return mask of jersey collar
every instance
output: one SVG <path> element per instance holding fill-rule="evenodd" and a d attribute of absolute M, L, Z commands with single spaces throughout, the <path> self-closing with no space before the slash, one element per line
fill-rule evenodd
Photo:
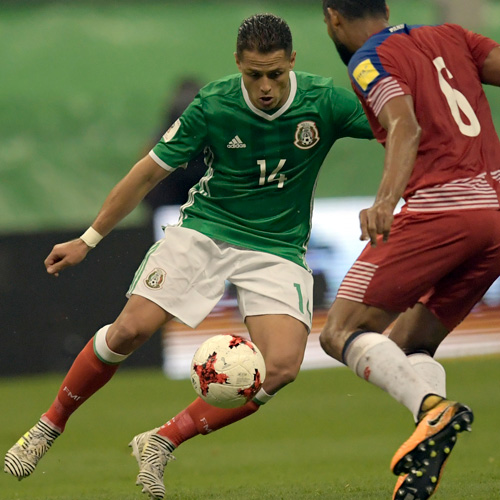
<path fill-rule="evenodd" d="M 287 111 L 291 105 L 295 97 L 297 89 L 297 82 L 295 73 L 292 71 L 290 71 L 290 91 L 289 96 L 285 104 L 274 113 L 272 114 L 268 114 L 254 106 L 251 102 L 247 91 L 241 77 L 241 87 L 244 99 L 247 105 L 254 113 L 263 118 L 269 121 L 272 121 L 279 117 Z"/>

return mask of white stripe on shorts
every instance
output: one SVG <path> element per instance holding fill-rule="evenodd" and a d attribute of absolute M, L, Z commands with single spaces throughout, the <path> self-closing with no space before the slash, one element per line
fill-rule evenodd
<path fill-rule="evenodd" d="M 378 267 L 377 265 L 357 260 L 353 265 L 346 275 L 340 286 L 337 294 L 337 298 L 341 298 L 363 303 L 365 293 Z"/>

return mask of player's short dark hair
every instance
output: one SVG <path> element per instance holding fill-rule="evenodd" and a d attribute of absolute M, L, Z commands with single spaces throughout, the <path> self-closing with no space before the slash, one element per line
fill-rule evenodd
<path fill-rule="evenodd" d="M 280 50 L 284 50 L 288 57 L 291 55 L 293 47 L 292 40 L 292 35 L 289 26 L 283 19 L 272 14 L 257 14 L 244 20 L 239 27 L 236 48 L 237 54 L 241 59 L 243 51 L 256 51 L 264 54 Z"/>
<path fill-rule="evenodd" d="M 346 18 L 349 19 L 355 19 L 369 17 L 377 17 L 384 16 L 385 18 L 387 5 L 385 0 L 323 0 L 323 9 L 325 13 L 329 7 L 336 10 Z"/>

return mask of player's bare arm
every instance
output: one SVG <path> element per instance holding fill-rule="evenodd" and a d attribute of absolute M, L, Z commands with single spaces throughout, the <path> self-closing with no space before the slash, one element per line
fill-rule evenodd
<path fill-rule="evenodd" d="M 92 224 L 92 228 L 104 237 L 127 215 L 137 206 L 147 193 L 170 173 L 161 167 L 148 155 L 135 164 L 129 172 L 110 192 L 96 218 Z M 61 244 L 55 245 L 44 262 L 48 273 L 58 276 L 59 272 L 66 268 L 80 263 L 91 249 L 81 238 L 78 238 Z"/>
<path fill-rule="evenodd" d="M 360 211 L 361 240 L 370 240 L 372 245 L 376 245 L 376 236 L 382 234 L 385 242 L 387 241 L 393 220 L 393 212 L 406 187 L 412 172 L 420 139 L 421 130 L 414 113 L 412 96 L 407 95 L 393 98 L 384 105 L 378 117 L 379 122 L 387 132 L 386 150 L 383 175 L 374 204 L 370 208 Z"/>
<path fill-rule="evenodd" d="M 489 54 L 486 58 L 483 65 L 481 75 L 482 83 L 500 86 L 500 47 L 495 47 Z"/>

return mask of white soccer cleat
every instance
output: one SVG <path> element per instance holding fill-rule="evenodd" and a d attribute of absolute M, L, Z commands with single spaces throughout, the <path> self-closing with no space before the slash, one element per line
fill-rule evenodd
<path fill-rule="evenodd" d="M 176 460 L 172 453 L 175 448 L 167 439 L 160 435 L 156 434 L 158 428 L 136 435 L 128 445 L 133 449 L 132 453 L 136 459 L 140 469 L 137 478 L 136 484 L 143 487 L 142 492 L 148 494 L 151 500 L 162 500 L 165 495 L 165 487 L 163 481 L 164 469 L 169 461 Z"/>
<path fill-rule="evenodd" d="M 132 455 L 136 458 L 139 468 L 141 467 L 141 455 L 145 445 L 150 436 L 157 433 L 156 432 L 161 428 L 157 427 L 157 428 L 142 433 L 135 436 L 128 445 L 128 446 L 132 448 Z"/>
<path fill-rule="evenodd" d="M 52 428 L 41 420 L 17 441 L 17 442 L 7 453 L 5 457 L 4 468 L 4 472 L 16 477 L 20 480 L 31 475 L 34 471 L 39 460 L 44 456 L 60 433 Z"/>

